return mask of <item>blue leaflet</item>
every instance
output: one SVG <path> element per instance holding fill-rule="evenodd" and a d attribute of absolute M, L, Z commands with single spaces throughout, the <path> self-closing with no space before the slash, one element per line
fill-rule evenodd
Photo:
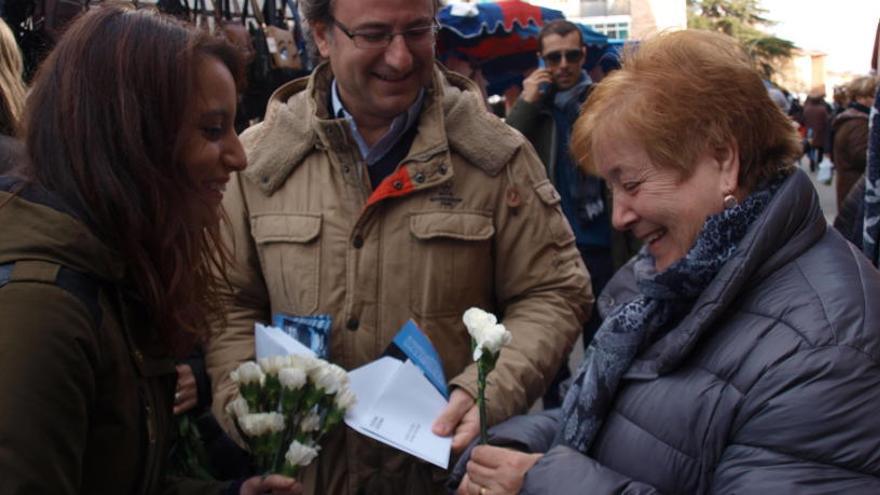
<path fill-rule="evenodd" d="M 320 359 L 329 360 L 329 337 L 333 318 L 328 314 L 324 314 L 312 316 L 298 316 L 281 313 L 274 313 L 272 320 L 272 325 L 280 329 L 304 345 L 310 348 Z"/>
<path fill-rule="evenodd" d="M 408 320 L 398 332 L 384 354 L 403 360 L 409 359 L 420 369 L 435 388 L 448 400 L 449 396 L 442 364 L 439 355 L 429 339 L 412 320 Z"/>

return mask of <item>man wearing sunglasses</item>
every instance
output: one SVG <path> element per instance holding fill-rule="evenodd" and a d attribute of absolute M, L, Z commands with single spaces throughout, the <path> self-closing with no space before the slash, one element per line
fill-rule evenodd
<path fill-rule="evenodd" d="M 558 20 L 546 24 L 539 33 L 538 41 L 540 65 L 523 81 L 523 91 L 508 115 L 506 122 L 523 133 L 533 145 L 546 168 L 548 176 L 560 193 L 562 209 L 575 234 L 577 246 L 590 274 L 593 294 L 598 295 L 615 271 L 637 251 L 637 244 L 632 236 L 614 231 L 611 227 L 610 203 L 603 180 L 582 173 L 569 153 L 569 145 L 571 129 L 592 87 L 592 81 L 583 67 L 587 52 L 579 27 L 569 21 Z M 563 365 L 544 397 L 545 409 L 561 406 L 557 384 L 569 376 L 569 369 Z M 601 322 L 595 311 L 583 328 L 584 346 L 588 344 Z"/>
<path fill-rule="evenodd" d="M 279 88 L 269 103 L 265 120 L 241 135 L 250 166 L 233 178 L 223 200 L 229 219 L 225 232 L 234 258 L 227 275 L 231 285 L 227 318 L 209 344 L 207 363 L 215 388 L 214 411 L 220 418 L 236 391 L 229 372 L 254 355 L 254 321 L 270 321 L 275 314 L 304 317 L 330 316 L 329 360 L 350 371 L 378 359 L 407 320 L 414 319 L 438 351 L 450 391 L 448 404 L 431 427 L 412 432 L 452 437 L 452 450 L 459 453 L 480 431 L 475 403 L 477 371 L 462 315 L 472 305 L 496 313 L 514 337 L 501 354 L 487 388 L 488 421 L 493 424 L 524 411 L 539 398 L 578 335 L 591 305 L 589 282 L 572 233 L 558 205 L 560 197 L 547 179 L 544 168 L 523 138 L 486 110 L 478 87 L 465 77 L 446 71 L 434 61 L 437 4 L 432 0 L 300 0 L 299 4 L 324 62 L 308 77 Z M 344 427 L 328 436 L 317 459 L 301 475 L 307 495 L 443 494 L 446 471 Z"/>

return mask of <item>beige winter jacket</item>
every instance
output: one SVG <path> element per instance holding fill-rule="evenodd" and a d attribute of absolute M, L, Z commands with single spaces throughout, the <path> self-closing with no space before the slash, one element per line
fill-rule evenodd
<path fill-rule="evenodd" d="M 219 329 L 208 349 L 207 362 L 214 385 L 214 413 L 231 429 L 224 407 L 237 392 L 228 375 L 242 361 L 254 358 L 253 324 L 279 312 L 297 315 L 331 314 L 333 320 L 330 349 L 331 360 L 350 370 L 377 359 L 407 319 L 413 318 L 438 349 L 449 384 L 476 395 L 476 369 L 472 362 L 469 338 L 460 316 L 468 307 L 477 306 L 497 313 L 514 337 L 492 373 L 487 393 L 491 424 L 525 411 L 542 393 L 576 340 L 593 301 L 587 274 L 574 243 L 574 237 L 559 208 L 559 197 L 530 145 L 519 134 L 485 111 L 479 91 L 469 80 L 436 68 L 432 89 L 427 91 L 415 141 L 398 169 L 373 190 L 346 120 L 330 118 L 328 106 L 332 72 L 323 64 L 310 78 L 297 80 L 279 89 L 270 102 L 265 121 L 242 134 L 250 167 L 232 180 L 224 198 L 235 262 L 228 275 L 233 286 L 227 327 Z M 385 493 L 442 493 L 443 472 L 363 437 L 349 429 L 340 429 L 325 445 L 320 457 L 304 475 L 308 493 L 328 494 Z"/>

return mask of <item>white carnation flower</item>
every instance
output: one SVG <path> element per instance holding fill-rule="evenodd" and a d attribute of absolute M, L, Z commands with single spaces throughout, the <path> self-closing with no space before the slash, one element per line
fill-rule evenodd
<path fill-rule="evenodd" d="M 501 347 L 509 343 L 512 337 L 511 335 L 502 324 L 498 324 L 495 316 L 478 308 L 469 308 L 464 314 L 462 319 L 469 333 L 476 343 L 473 355 L 474 362 L 481 358 L 484 351 L 495 355 L 500 351 Z"/>
<path fill-rule="evenodd" d="M 319 430 L 321 421 L 319 416 L 316 412 L 312 411 L 303 419 L 300 425 L 300 429 L 304 432 L 311 432 Z"/>
<path fill-rule="evenodd" d="M 249 414 L 249 407 L 246 400 L 242 397 L 238 397 L 229 403 L 228 403 L 225 409 L 228 415 L 234 418 L 240 418 Z"/>
<path fill-rule="evenodd" d="M 307 375 L 302 369 L 293 367 L 286 367 L 279 370 L 278 377 L 281 384 L 285 389 L 292 390 L 298 390 L 302 388 L 307 379 Z"/>
<path fill-rule="evenodd" d="M 266 418 L 267 426 L 268 431 L 272 433 L 277 433 L 282 432 L 285 428 L 285 417 L 283 414 L 272 412 L 274 413 L 268 413 Z"/>
<path fill-rule="evenodd" d="M 266 374 L 277 375 L 281 369 L 290 365 L 290 360 L 288 356 L 269 356 L 271 357 L 259 359 L 259 365 Z"/>
<path fill-rule="evenodd" d="M 346 411 L 350 410 L 356 402 L 356 397 L 354 393 L 346 386 L 339 391 L 335 397 L 334 401 L 336 408 Z"/>
<path fill-rule="evenodd" d="M 291 444 L 285 456 L 286 461 L 292 466 L 306 466 L 312 462 L 317 457 L 320 447 L 317 446 L 313 447 L 299 443 L 298 441 L 294 440 Z"/>
<path fill-rule="evenodd" d="M 497 323 L 497 318 L 493 314 L 476 307 L 472 307 L 465 311 L 462 318 L 463 321 L 466 326 L 469 333 L 475 340 L 479 341 L 479 337 L 485 328 L 493 326 Z"/>
<path fill-rule="evenodd" d="M 258 364 L 252 361 L 248 361 L 243 363 L 235 370 L 230 374 L 233 381 L 239 384 L 244 385 L 256 383 L 263 384 L 266 376 Z"/>
<path fill-rule="evenodd" d="M 291 356 L 290 359 L 289 366 L 300 369 L 308 375 L 314 370 L 321 367 L 323 361 L 319 359 L 306 356 Z"/>
<path fill-rule="evenodd" d="M 239 425 L 244 433 L 249 437 L 258 437 L 270 433 L 278 433 L 284 430 L 284 415 L 277 413 L 256 413 L 242 416 L 238 418 Z"/>
<path fill-rule="evenodd" d="M 323 366 L 312 371 L 311 376 L 317 388 L 323 390 L 325 394 L 336 394 L 343 386 L 348 384 L 348 376 L 346 371 L 342 368 L 334 364 L 326 363 Z"/>

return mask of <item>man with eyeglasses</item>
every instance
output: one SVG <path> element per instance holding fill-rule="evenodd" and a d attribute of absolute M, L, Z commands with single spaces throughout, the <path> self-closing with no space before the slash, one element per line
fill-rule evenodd
<path fill-rule="evenodd" d="M 225 234 L 234 259 L 226 274 L 231 284 L 227 322 L 218 328 L 208 347 L 207 363 L 215 388 L 214 412 L 234 431 L 223 409 L 237 391 L 228 373 L 254 355 L 253 324 L 279 314 L 303 317 L 330 316 L 329 359 L 349 370 L 378 359 L 406 320 L 414 319 L 440 354 L 450 391 L 449 403 L 432 426 L 435 434 L 452 437 L 452 451 L 459 452 L 479 433 L 478 415 L 475 403 L 477 372 L 462 315 L 472 305 L 496 313 L 513 335 L 490 376 L 487 391 L 490 424 L 525 411 L 541 395 L 578 334 L 592 302 L 587 274 L 559 205 L 559 196 L 526 140 L 486 110 L 478 88 L 466 78 L 446 71 L 434 62 L 437 5 L 431 0 L 300 0 L 300 6 L 324 62 L 308 77 L 279 88 L 269 103 L 265 120 L 242 135 L 250 167 L 233 178 L 223 200 L 229 219 Z M 302 475 L 307 494 L 444 494 L 445 471 L 343 427 L 329 436 L 318 458 Z"/>
<path fill-rule="evenodd" d="M 637 251 L 637 243 L 631 235 L 613 231 L 610 221 L 610 201 L 603 181 L 597 177 L 589 176 L 580 171 L 569 151 L 571 129 L 592 87 L 592 81 L 583 67 L 587 53 L 580 30 L 577 25 L 565 20 L 557 20 L 544 25 L 538 36 L 539 57 L 544 64 L 523 80 L 523 91 L 507 117 L 506 122 L 521 132 L 532 143 L 545 166 L 549 177 L 560 193 L 562 209 L 575 234 L 577 246 L 590 274 L 593 294 L 598 295 L 616 270 Z M 544 408 L 560 407 L 559 383 L 571 375 L 565 362 L 544 396 Z M 584 345 L 588 346 L 602 319 L 594 312 L 583 328 Z"/>

